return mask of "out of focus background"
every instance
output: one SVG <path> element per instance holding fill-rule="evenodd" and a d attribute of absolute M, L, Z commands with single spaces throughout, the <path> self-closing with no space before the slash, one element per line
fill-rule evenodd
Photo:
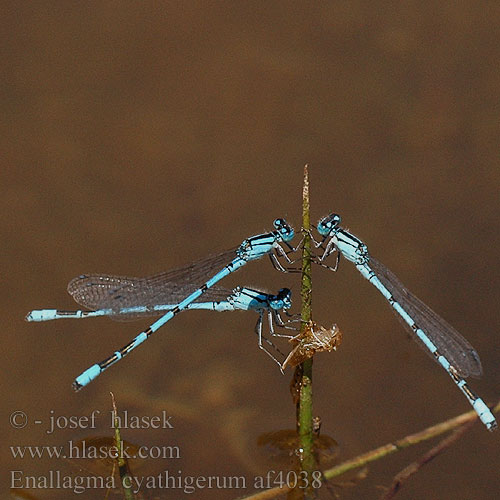
<path fill-rule="evenodd" d="M 313 219 L 334 211 L 342 214 L 344 226 L 365 241 L 372 253 L 394 271 L 409 288 L 462 332 L 480 353 L 485 377 L 470 384 L 490 405 L 500 394 L 500 347 L 498 303 L 500 81 L 499 8 L 498 2 L 308 2 L 55 2 L 41 4 L 19 3 L 2 9 L 2 111 L 0 117 L 2 382 L 2 471 L 14 486 L 23 486 L 23 476 L 47 477 L 51 470 L 70 478 L 90 475 L 96 465 L 92 459 L 82 460 L 13 456 L 17 446 L 66 446 L 83 438 L 110 436 L 111 390 L 121 411 L 143 416 L 170 415 L 173 429 L 123 428 L 122 437 L 138 446 L 178 448 L 180 454 L 138 462 L 135 474 L 149 478 L 166 470 L 176 478 L 245 476 L 247 489 L 203 488 L 189 495 L 178 488 L 142 488 L 142 498 L 231 499 L 253 491 L 253 479 L 272 470 L 291 469 L 257 443 L 264 433 L 293 428 L 295 412 L 289 391 L 292 370 L 283 375 L 257 345 L 254 313 L 187 312 L 179 315 L 132 355 L 77 394 L 70 387 L 75 376 L 133 338 L 149 322 L 118 323 L 103 319 L 28 324 L 22 319 L 29 310 L 42 307 L 75 308 L 65 286 L 72 277 L 91 272 L 145 277 L 238 245 L 245 237 L 271 229 L 273 218 L 284 216 L 299 230 L 303 165 L 309 163 Z M 322 418 L 322 432 L 338 442 L 330 462 L 345 460 L 471 409 L 447 375 L 409 339 L 383 298 L 344 260 L 336 274 L 314 268 L 313 317 L 325 327 L 337 322 L 345 337 L 338 352 L 315 357 L 314 413 Z M 495 499 L 499 497 L 500 438 L 478 425 L 409 481 L 399 495 L 400 499 Z M 341 499 L 378 498 L 396 473 L 437 443 L 432 440 L 369 466 L 365 479 L 339 480 L 334 488 Z M 293 289 L 296 312 L 300 308 L 298 276 L 275 273 L 267 259 L 251 264 L 223 282 L 223 286 L 247 285 L 271 291 L 287 286 Z M 40 487 L 23 491 L 40 500 L 74 497 L 73 489 Z M 70 417 L 88 416 L 100 410 L 94 429 L 70 424 Z M 28 425 L 19 429 L 8 419 L 15 411 L 25 413 Z M 104 498 L 106 491 L 87 489 L 78 498 Z"/>

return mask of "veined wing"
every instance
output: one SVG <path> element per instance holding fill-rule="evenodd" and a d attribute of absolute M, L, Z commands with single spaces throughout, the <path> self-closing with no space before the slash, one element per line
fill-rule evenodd
<path fill-rule="evenodd" d="M 370 256 L 369 264 L 373 271 L 397 302 L 405 309 L 415 322 L 427 335 L 437 348 L 457 370 L 459 375 L 465 378 L 469 376 L 478 377 L 482 376 L 482 368 L 479 356 L 473 347 L 461 334 L 430 308 L 408 290 L 394 274 L 379 261 Z M 407 323 L 402 320 L 403 324 L 420 346 L 428 353 L 430 353 Z"/>

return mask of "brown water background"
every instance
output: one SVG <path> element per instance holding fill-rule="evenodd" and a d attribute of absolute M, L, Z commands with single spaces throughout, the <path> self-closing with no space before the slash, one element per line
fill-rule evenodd
<path fill-rule="evenodd" d="M 481 355 L 485 378 L 471 383 L 487 402 L 498 400 L 500 381 L 498 254 L 499 245 L 500 9 L 498 2 L 154 2 L 55 2 L 18 2 L 2 8 L 2 112 L 0 117 L 2 384 L 2 474 L 7 480 L 12 469 L 39 476 L 52 469 L 75 475 L 79 471 L 60 459 L 12 459 L 10 445 L 60 445 L 92 435 L 109 435 L 110 389 L 122 410 L 149 416 L 168 412 L 175 427 L 169 431 L 124 429 L 124 439 L 149 446 L 178 445 L 183 458 L 146 464 L 146 474 L 168 469 L 195 476 L 256 475 L 274 467 L 260 463 L 255 443 L 260 433 L 294 427 L 294 412 L 288 389 L 291 372 L 283 376 L 255 344 L 253 313 L 184 313 L 168 324 L 134 354 L 76 395 L 70 388 L 73 377 L 131 339 L 148 322 L 116 323 L 104 319 L 28 324 L 22 320 L 29 309 L 47 307 L 74 308 L 65 283 L 85 271 L 146 276 L 239 244 L 244 237 L 271 229 L 273 218 L 283 216 L 300 228 L 302 166 L 309 162 L 313 219 L 332 211 L 342 213 L 344 225 L 366 242 L 374 255 L 396 272 L 405 284 L 467 337 Z M 322 416 L 322 431 L 337 440 L 342 460 L 466 411 L 470 406 L 444 373 L 410 341 L 381 296 L 345 261 L 336 275 L 314 268 L 314 319 L 323 324 L 338 323 L 345 337 L 339 352 L 319 355 L 315 361 L 315 414 Z M 398 496 L 402 499 L 497 499 L 500 491 L 500 434 L 491 435 L 478 424 L 458 443 L 415 476 Z M 377 498 L 396 472 L 430 448 L 429 442 L 372 465 L 360 486 L 337 489 L 341 498 Z M 249 285 L 274 291 L 283 286 L 292 287 L 299 307 L 297 276 L 277 274 L 267 260 L 252 264 L 224 282 L 224 286 Z M 96 429 L 62 429 L 46 434 L 50 415 L 87 416 L 96 408 L 102 412 Z M 236 498 L 243 490 L 201 490 L 191 495 L 160 489 L 158 498 Z M 27 413 L 30 422 L 25 429 L 13 429 L 8 416 L 19 409 Z M 63 490 L 31 491 L 40 499 L 77 496 Z M 83 493 L 79 498 L 104 498 L 101 491 Z"/>

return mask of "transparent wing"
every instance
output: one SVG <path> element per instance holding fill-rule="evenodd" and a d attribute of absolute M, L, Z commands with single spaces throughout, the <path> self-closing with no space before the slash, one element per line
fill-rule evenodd
<path fill-rule="evenodd" d="M 442 318 L 408 290 L 394 274 L 379 261 L 370 256 L 369 264 L 373 271 L 397 302 L 411 315 L 415 322 L 428 336 L 438 349 L 458 371 L 459 375 L 465 378 L 469 376 L 478 377 L 482 376 L 482 368 L 479 356 L 476 351 L 467 340 Z M 401 321 L 405 327 L 420 346 L 429 354 L 428 350 L 406 322 Z"/>
<path fill-rule="evenodd" d="M 143 278 L 95 274 L 79 276 L 70 281 L 67 288 L 68 292 L 76 302 L 92 310 L 103 309 L 110 309 L 120 316 L 119 311 L 124 308 L 135 307 L 144 307 L 149 308 L 162 304 L 177 304 L 198 288 L 207 280 L 229 263 L 235 256 L 235 249 L 209 257 L 180 268 Z M 211 287 L 202 294 L 195 302 L 207 302 L 225 300 L 233 291 L 220 287 Z M 156 311 L 149 310 L 143 313 L 128 316 L 132 317 L 163 314 Z M 125 316 L 115 319 L 130 319 Z"/>

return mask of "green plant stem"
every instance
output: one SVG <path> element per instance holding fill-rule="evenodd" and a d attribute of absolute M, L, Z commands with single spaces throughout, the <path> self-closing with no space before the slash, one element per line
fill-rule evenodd
<path fill-rule="evenodd" d="M 115 445 L 117 449 L 117 460 L 119 473 L 123 492 L 125 500 L 135 500 L 135 496 L 132 489 L 133 479 L 129 469 L 128 463 L 123 452 L 121 436 L 119 425 L 119 420 L 117 417 L 117 409 L 113 393 L 111 394 L 113 409 L 113 420 L 115 431 Z"/>
<path fill-rule="evenodd" d="M 301 450 L 301 470 L 305 472 L 310 480 L 316 468 L 316 463 L 313 445 L 314 441 L 313 428 L 313 393 L 312 378 L 313 358 L 303 361 L 300 369 L 302 374 L 297 414 L 299 439 Z M 301 331 L 302 335 L 308 326 L 312 316 L 311 309 L 312 290 L 311 267 L 310 209 L 308 167 L 305 165 L 304 170 L 302 225 L 303 231 L 302 274 L 301 297 L 302 301 L 301 318 Z M 315 498 L 313 486 L 303 489 L 304 498 Z"/>

